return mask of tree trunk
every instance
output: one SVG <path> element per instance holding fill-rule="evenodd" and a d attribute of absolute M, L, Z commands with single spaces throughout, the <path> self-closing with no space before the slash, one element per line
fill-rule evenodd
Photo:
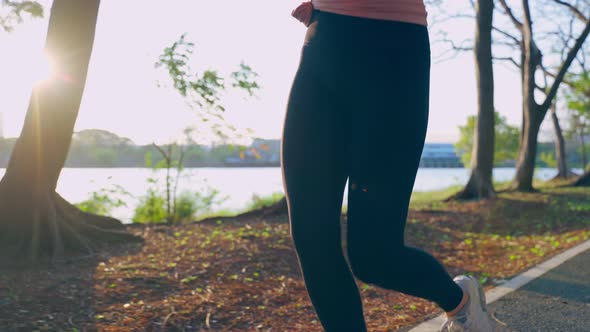
<path fill-rule="evenodd" d="M 547 110 L 539 106 L 535 100 L 535 76 L 537 69 L 541 62 L 542 58 L 541 54 L 534 41 L 533 37 L 532 22 L 527 19 L 528 15 L 525 15 L 525 22 L 522 26 L 522 33 L 523 39 L 522 50 L 523 54 L 522 73 L 522 94 L 523 120 L 519 145 L 519 154 L 516 166 L 516 173 L 511 186 L 514 190 L 529 192 L 534 190 L 532 183 L 534 173 L 538 135 L 541 124 Z M 527 7 L 529 2 L 523 2 Z M 525 12 L 529 9 L 525 6 Z"/>
<path fill-rule="evenodd" d="M 590 171 L 585 171 L 580 177 L 573 182 L 572 186 L 581 187 L 586 187 L 590 186 Z"/>
<path fill-rule="evenodd" d="M 59 176 L 67 155 L 85 84 L 92 48 L 99 5 L 100 0 L 55 0 L 52 7 L 47 36 L 46 51 L 55 69 L 52 77 L 34 86 L 22 131 L 16 143 L 4 177 L 0 182 L 0 243 L 3 247 L 2 258 L 8 261 L 23 261 L 23 256 L 30 258 L 29 262 L 34 263 L 41 257 L 51 253 L 53 261 L 66 254 L 75 254 L 81 251 L 92 252 L 102 243 L 122 240 L 127 241 L 140 239 L 122 230 L 123 225 L 115 219 L 96 216 L 82 212 L 59 196 L 55 191 Z"/>
<path fill-rule="evenodd" d="M 492 29 L 494 6 L 493 0 L 478 0 L 476 6 L 476 30 L 474 56 L 475 56 L 478 98 L 478 112 L 476 129 L 474 135 L 474 141 L 471 164 L 472 171 L 469 181 L 462 191 L 449 198 L 452 199 L 483 199 L 497 197 L 492 183 L 493 173 L 495 131 L 494 100 L 494 78 L 492 56 Z"/>
<path fill-rule="evenodd" d="M 525 120 L 522 129 L 523 133 L 519 149 L 519 155 L 516 166 L 516 173 L 511 187 L 515 190 L 525 192 L 532 192 L 536 190 L 533 187 L 533 180 L 536 156 L 537 144 L 538 135 L 542 121 L 546 112 L 542 112 L 537 105 L 530 105 L 525 111 Z"/>
<path fill-rule="evenodd" d="M 580 136 L 581 150 L 582 166 L 583 164 L 582 168 L 585 169 L 587 164 L 585 147 L 584 132 L 584 125 L 582 125 L 582 127 L 580 129 Z"/>
<path fill-rule="evenodd" d="M 567 165 L 565 142 L 562 130 L 556 112 L 556 105 L 557 104 L 553 103 L 551 109 L 551 114 L 553 125 L 555 132 L 555 156 L 557 163 L 557 167 L 558 171 L 557 175 L 552 180 L 567 179 L 574 175 L 568 168 Z"/>
<path fill-rule="evenodd" d="M 557 93 L 560 86 L 569 69 L 590 33 L 590 21 L 584 19 L 586 26 L 569 51 L 546 94 L 547 96 L 542 104 L 537 104 L 534 97 L 536 85 L 535 78 L 536 71 L 541 63 L 542 56 L 534 41 L 533 34 L 533 24 L 530 11 L 529 0 L 523 0 L 523 22 L 518 27 L 522 34 L 522 64 L 523 108 L 523 121 L 519 153 L 517 164 L 516 174 L 512 184 L 513 189 L 521 191 L 534 191 L 532 184 L 536 157 L 537 137 L 540 126 Z"/>

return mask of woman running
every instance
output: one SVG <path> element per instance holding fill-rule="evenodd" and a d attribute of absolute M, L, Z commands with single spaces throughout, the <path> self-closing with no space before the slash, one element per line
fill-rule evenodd
<path fill-rule="evenodd" d="M 283 130 L 281 153 L 283 183 L 287 198 L 291 233 L 308 293 L 323 327 L 328 332 L 367 331 L 360 295 L 354 277 L 373 285 L 433 301 L 445 311 L 447 320 L 442 327 L 442 331 L 493 331 L 486 307 L 483 289 L 477 280 L 468 276 L 457 276 L 454 280 L 436 259 L 424 251 L 404 244 L 404 232 L 410 199 L 426 134 L 429 111 L 430 48 L 424 0 L 315 0 L 301 5 L 292 14 L 308 26 L 301 53 L 299 67 L 291 88 Z M 347 220 L 346 257 L 342 249 L 340 218 L 343 194 L 347 178 L 349 182 Z"/>

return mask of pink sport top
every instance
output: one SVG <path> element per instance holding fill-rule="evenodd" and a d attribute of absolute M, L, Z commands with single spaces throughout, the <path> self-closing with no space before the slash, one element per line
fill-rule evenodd
<path fill-rule="evenodd" d="M 413 23 L 423 25 L 427 25 L 427 12 L 423 0 L 312 0 L 313 7 L 319 10 L 338 14 L 377 19 L 399 21 Z"/>

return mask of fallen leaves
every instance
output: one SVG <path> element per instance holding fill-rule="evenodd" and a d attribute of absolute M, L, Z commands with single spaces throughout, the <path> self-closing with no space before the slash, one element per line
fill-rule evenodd
<path fill-rule="evenodd" d="M 251 215 L 247 218 L 177 226 L 132 225 L 129 230 L 146 238 L 144 247 L 134 244 L 105 249 L 100 255 L 71 264 L 26 271 L 0 270 L 0 330 L 129 331 L 296 331 L 314 332 L 322 330 L 307 295 L 291 243 L 286 215 L 274 220 L 259 220 Z M 428 209 L 410 211 L 406 233 L 407 243 L 430 252 L 441 261 L 452 275 L 466 273 L 475 275 L 489 288 L 495 283 L 508 278 L 590 237 L 590 209 L 586 208 L 588 191 L 555 190 L 533 194 L 503 194 L 495 201 L 461 203 L 435 203 Z M 414 324 L 440 312 L 434 303 L 358 282 L 370 331 L 391 331 Z"/>

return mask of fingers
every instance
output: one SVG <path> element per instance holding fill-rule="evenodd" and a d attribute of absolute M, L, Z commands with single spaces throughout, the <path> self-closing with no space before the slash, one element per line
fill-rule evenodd
<path fill-rule="evenodd" d="M 308 27 L 311 22 L 311 20 L 314 8 L 310 0 L 309 2 L 304 2 L 300 4 L 297 8 L 292 11 L 291 15 L 303 23 Z"/>

